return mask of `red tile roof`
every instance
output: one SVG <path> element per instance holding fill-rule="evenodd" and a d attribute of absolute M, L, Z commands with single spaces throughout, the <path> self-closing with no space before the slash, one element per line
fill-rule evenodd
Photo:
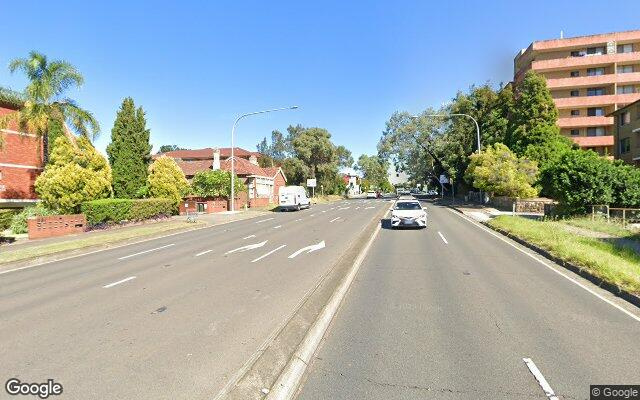
<path fill-rule="evenodd" d="M 572 140 L 581 147 L 592 147 L 613 146 L 614 144 L 614 136 L 587 136 L 585 137 L 572 137 Z"/>
<path fill-rule="evenodd" d="M 212 169 L 212 161 L 208 160 L 184 161 L 175 160 L 176 162 L 183 171 L 186 176 L 193 176 L 196 172 L 208 170 Z"/>
<path fill-rule="evenodd" d="M 234 171 L 236 175 L 241 176 L 255 175 L 259 176 L 268 177 L 274 176 L 268 176 L 265 172 L 265 170 L 257 165 L 253 164 L 244 158 L 234 157 Z M 221 161 L 221 170 L 231 171 L 231 157 Z"/>
<path fill-rule="evenodd" d="M 170 151 L 163 154 L 173 158 L 189 158 L 212 159 L 213 155 L 214 148 L 202 148 L 204 149 L 182 150 Z M 234 147 L 234 155 L 243 158 L 248 158 L 253 155 L 258 157 L 262 154 L 237 147 Z M 221 159 L 227 158 L 231 156 L 231 148 L 219 148 L 220 152 Z"/>

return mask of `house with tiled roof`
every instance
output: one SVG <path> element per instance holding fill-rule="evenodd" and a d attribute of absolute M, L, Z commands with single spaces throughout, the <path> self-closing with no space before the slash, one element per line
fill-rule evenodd
<path fill-rule="evenodd" d="M 234 152 L 234 172 L 247 188 L 246 195 L 249 206 L 261 206 L 277 202 L 279 188 L 286 185 L 286 177 L 280 167 L 272 167 L 264 168 L 259 166 L 258 157 L 262 154 L 235 147 Z M 191 180 L 198 171 L 219 170 L 231 171 L 231 148 L 205 148 L 203 149 L 170 151 L 156 156 L 165 155 L 174 159 L 178 165 L 183 171 L 187 179 Z"/>

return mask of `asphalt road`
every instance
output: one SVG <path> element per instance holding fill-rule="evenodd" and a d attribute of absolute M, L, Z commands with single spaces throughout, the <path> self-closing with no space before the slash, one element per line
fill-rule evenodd
<path fill-rule="evenodd" d="M 640 322 L 503 241 L 445 208 L 429 205 L 430 224 L 426 230 L 416 231 L 383 229 L 374 243 L 314 359 L 298 398 L 303 400 L 332 399 L 547 399 L 543 389 L 523 359 L 531 359 L 548 385 L 560 399 L 589 399 L 589 384 L 640 384 L 640 345 Z"/>
<path fill-rule="evenodd" d="M 376 200 L 353 200 L 346 202 L 318 205 L 304 211 L 281 213 L 180 234 L 0 275 L 0 379 L 18 378 L 24 382 L 44 382 L 50 377 L 64 386 L 63 399 L 210 399 L 291 313 L 299 302 L 378 212 L 390 204 Z M 317 248 L 312 252 L 298 251 L 314 244 Z M 10 398 L 3 388 L 0 398 Z"/>

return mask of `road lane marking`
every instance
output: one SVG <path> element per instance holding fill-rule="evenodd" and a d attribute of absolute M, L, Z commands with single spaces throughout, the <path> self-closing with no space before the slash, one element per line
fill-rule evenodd
<path fill-rule="evenodd" d="M 340 219 L 342 217 L 337 217 L 329 221 L 331 223 Z"/>
<path fill-rule="evenodd" d="M 326 213 L 328 211 L 326 210 L 322 210 L 322 213 Z"/>
<path fill-rule="evenodd" d="M 282 225 L 276 225 L 278 226 L 274 226 L 273 229 L 278 229 L 282 227 Z"/>
<path fill-rule="evenodd" d="M 448 241 L 446 239 L 440 231 L 437 232 L 440 237 L 441 237 L 442 241 L 446 244 L 448 244 Z"/>
<path fill-rule="evenodd" d="M 130 276 L 130 277 L 123 279 L 119 281 L 108 284 L 103 286 L 104 289 L 110 288 L 117 285 L 131 280 L 136 279 L 136 276 Z"/>
<path fill-rule="evenodd" d="M 357 210 L 361 207 L 359 206 L 354 209 Z"/>
<path fill-rule="evenodd" d="M 302 221 L 302 218 L 299 218 L 294 221 L 295 222 Z"/>
<path fill-rule="evenodd" d="M 310 214 L 310 217 L 314 217 L 316 215 L 314 214 Z"/>
<path fill-rule="evenodd" d="M 162 249 L 173 246 L 176 244 L 174 243 L 143 251 L 118 258 L 118 260 L 122 260 L 136 256 L 143 254 L 144 254 Z"/>
<path fill-rule="evenodd" d="M 243 239 L 247 239 L 252 238 L 257 236 L 254 234 L 244 237 L 243 238 Z"/>
<path fill-rule="evenodd" d="M 310 253 L 321 249 L 325 247 L 325 243 L 324 240 L 317 244 L 308 246 L 300 249 L 293 253 L 287 258 L 291 259 L 294 258 L 300 254 L 304 252 Z"/>
<path fill-rule="evenodd" d="M 558 400 L 558 398 L 555 394 L 553 390 L 540 371 L 533 361 L 529 358 L 523 358 L 524 362 L 530 371 L 534 376 L 545 393 L 545 394 L 549 400 Z"/>
<path fill-rule="evenodd" d="M 229 254 L 237 252 L 242 252 L 262 247 L 266 244 L 268 240 L 265 240 L 265 241 L 258 243 L 253 244 L 244 246 L 231 250 L 228 251 L 224 254 Z"/>
<path fill-rule="evenodd" d="M 257 224 L 271 220 L 276 219 L 273 217 L 269 218 L 268 218 L 254 222 Z"/>
<path fill-rule="evenodd" d="M 286 244 L 284 244 L 272 250 L 257 258 L 251 261 L 253 263 L 258 261 L 268 256 L 285 247 L 286 247 Z"/>
<path fill-rule="evenodd" d="M 346 210 L 350 208 L 350 206 L 346 206 L 348 207 L 344 207 L 337 209 L 340 210 Z"/>
<path fill-rule="evenodd" d="M 372 206 L 367 206 L 369 207 L 365 207 L 365 209 L 373 209 L 376 207 Z"/>
<path fill-rule="evenodd" d="M 466 220 L 475 226 L 483 230 L 529 257 L 540 263 L 554 272 L 578 286 L 627 315 L 640 323 L 640 317 L 634 314 L 617 304 L 599 294 L 571 277 L 560 271 L 544 261 L 535 256 L 534 254 L 524 250 L 492 230 L 481 225 L 474 220 L 458 212 L 448 208 L 450 212 Z"/>
<path fill-rule="evenodd" d="M 195 257 L 198 257 L 208 253 L 214 250 L 205 250 L 207 251 L 203 251 L 195 255 Z"/>

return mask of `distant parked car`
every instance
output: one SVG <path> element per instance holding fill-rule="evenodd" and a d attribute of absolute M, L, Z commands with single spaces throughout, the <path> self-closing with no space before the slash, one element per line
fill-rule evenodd
<path fill-rule="evenodd" d="M 285 186 L 279 188 L 279 206 L 281 210 L 298 210 L 298 211 L 302 208 L 310 208 L 311 203 L 309 198 L 307 196 L 306 190 L 301 186 Z"/>
<path fill-rule="evenodd" d="M 367 199 L 373 199 L 377 198 L 377 195 L 375 191 L 371 190 L 369 191 L 367 191 L 366 196 Z"/>

